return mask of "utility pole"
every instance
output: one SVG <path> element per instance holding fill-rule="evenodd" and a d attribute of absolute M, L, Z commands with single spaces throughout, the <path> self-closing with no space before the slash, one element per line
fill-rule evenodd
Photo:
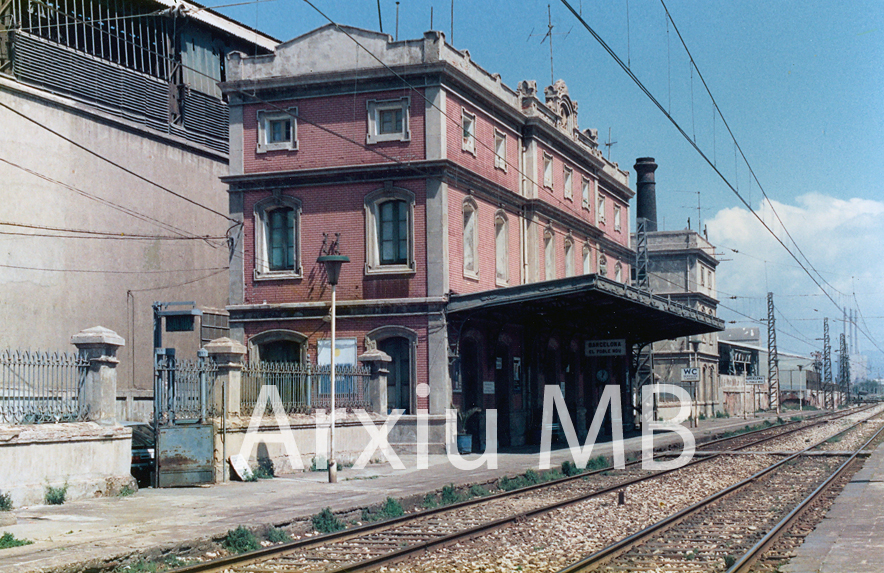
<path fill-rule="evenodd" d="M 830 343 L 828 317 L 824 318 L 823 357 L 823 367 L 824 409 L 834 409 L 832 390 L 832 377 L 831 354 L 831 348 Z"/>
<path fill-rule="evenodd" d="M 768 292 L 767 300 L 768 304 L 768 362 L 769 390 L 770 396 L 769 400 L 771 408 L 776 408 L 777 414 L 781 414 L 779 376 L 775 321 L 773 292 Z"/>
<path fill-rule="evenodd" d="M 846 402 L 849 406 L 849 398 L 850 394 L 849 390 L 850 378 L 850 370 L 848 346 L 845 334 L 841 333 L 840 338 L 840 385 L 842 393 L 842 399 L 846 398 Z"/>

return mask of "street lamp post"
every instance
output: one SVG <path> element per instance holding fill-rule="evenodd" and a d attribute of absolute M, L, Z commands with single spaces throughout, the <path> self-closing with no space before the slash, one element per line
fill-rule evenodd
<path fill-rule="evenodd" d="M 340 233 L 335 233 L 335 240 L 329 244 L 327 232 L 322 234 L 324 238 L 320 256 L 317 258 L 317 262 L 325 265 L 327 281 L 331 288 L 331 337 L 330 360 L 330 438 L 328 462 L 328 473 L 329 483 L 337 483 L 337 470 L 335 458 L 335 409 L 336 387 L 335 352 L 336 324 L 336 287 L 340 274 L 342 264 L 349 261 L 348 257 L 340 254 L 339 249 Z"/>

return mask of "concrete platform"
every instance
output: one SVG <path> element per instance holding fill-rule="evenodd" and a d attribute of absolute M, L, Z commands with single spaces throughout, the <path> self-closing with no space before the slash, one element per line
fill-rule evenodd
<path fill-rule="evenodd" d="M 880 573 L 884 570 L 884 443 L 873 453 L 844 489 L 826 515 L 824 519 L 797 550 L 796 555 L 790 562 L 781 568 L 782 572 L 805 573 Z"/>
<path fill-rule="evenodd" d="M 0 554 L 0 573 L 22 573 L 63 567 L 90 560 L 106 560 L 152 549 L 174 547 L 186 542 L 219 536 L 238 526 L 280 525 L 313 515 L 327 506 L 337 511 L 353 510 L 383 502 L 387 496 L 401 498 L 431 492 L 451 483 L 458 485 L 487 482 L 505 475 L 513 476 L 538 467 L 539 453 L 527 449 L 498 454 L 498 469 L 491 470 L 486 467 L 471 471 L 461 471 L 452 466 L 445 456 L 430 456 L 430 469 L 416 470 L 414 458 L 402 457 L 406 470 L 394 470 L 388 465 L 370 465 L 363 470 L 342 469 L 337 484 L 328 484 L 326 472 L 308 472 L 249 483 L 235 482 L 204 487 L 172 489 L 144 489 L 131 496 L 122 498 L 101 498 L 71 502 L 61 506 L 34 506 L 14 510 L 17 524 L 0 528 L 0 534 L 11 531 L 16 537 L 34 541 L 33 545 L 3 550 Z M 775 419 L 777 415 L 761 415 L 756 419 L 715 419 L 703 421 L 694 432 L 698 441 L 718 433 Z M 571 456 L 567 448 L 552 451 L 551 466 L 557 467 Z M 656 445 L 680 444 L 680 439 L 674 432 L 657 435 Z M 624 440 L 626 452 L 640 452 L 641 440 L 640 436 Z M 611 455 L 611 443 L 598 443 L 592 455 Z M 789 411 L 783 418 L 796 414 Z"/>

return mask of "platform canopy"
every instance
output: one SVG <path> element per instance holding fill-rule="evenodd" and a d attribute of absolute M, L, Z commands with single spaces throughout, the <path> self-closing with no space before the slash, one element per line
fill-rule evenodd
<path fill-rule="evenodd" d="M 590 339 L 625 339 L 631 344 L 639 344 L 724 330 L 724 321 L 713 316 L 606 278 L 593 274 L 534 283 L 462 295 L 450 295 L 447 312 L 451 321 L 485 320 L 506 324 L 522 324 L 570 331 L 584 335 Z"/>

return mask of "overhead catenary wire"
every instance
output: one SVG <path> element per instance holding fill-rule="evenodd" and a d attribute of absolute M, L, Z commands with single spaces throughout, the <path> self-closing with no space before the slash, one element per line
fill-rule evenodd
<path fill-rule="evenodd" d="M 589 26 L 567 0 L 561 0 L 584 27 L 608 53 L 649 99 L 669 120 L 677 130 L 699 154 L 740 201 L 801 267 L 808 276 L 836 307 L 840 307 L 834 299 L 823 287 L 817 279 L 798 257 L 751 207 L 747 201 L 731 183 L 697 144 L 684 130 L 680 125 L 622 60 L 598 34 L 593 28 Z M 726 122 L 725 123 L 736 145 L 736 141 Z M 673 21 L 673 26 L 678 34 L 678 32 Z"/>

